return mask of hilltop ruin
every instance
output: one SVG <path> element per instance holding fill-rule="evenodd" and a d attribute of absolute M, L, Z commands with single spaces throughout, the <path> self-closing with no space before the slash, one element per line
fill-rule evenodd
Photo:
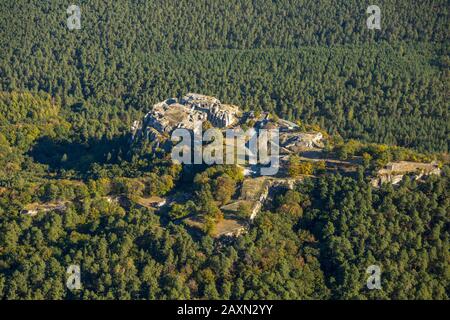
<path fill-rule="evenodd" d="M 233 105 L 223 104 L 216 98 L 199 94 L 189 93 L 180 99 L 174 98 L 168 99 L 153 106 L 151 111 L 147 113 L 142 122 L 134 123 L 132 128 L 133 140 L 137 137 L 144 137 L 147 139 L 154 139 L 169 135 L 174 130 L 178 128 L 184 128 L 189 130 L 193 130 L 195 121 L 209 121 L 214 127 L 221 128 L 225 128 L 237 124 L 239 115 L 241 114 L 239 107 Z"/>
<path fill-rule="evenodd" d="M 390 183 L 395 185 L 401 182 L 404 176 L 408 174 L 413 174 L 416 180 L 420 179 L 424 176 L 433 175 L 441 175 L 441 170 L 436 162 L 428 163 L 421 163 L 415 162 L 401 161 L 399 162 L 391 162 L 377 172 L 376 177 L 373 178 L 371 182 L 373 187 L 380 187 L 384 183 Z"/>
<path fill-rule="evenodd" d="M 193 130 L 195 122 L 207 121 L 214 127 L 223 130 L 228 128 L 237 129 L 242 126 L 251 127 L 257 130 L 262 129 L 278 129 L 280 133 L 280 151 L 284 154 L 296 153 L 302 151 L 318 148 L 323 148 L 324 135 L 319 132 L 300 132 L 299 126 L 292 122 L 282 119 L 273 119 L 269 113 L 266 112 L 256 115 L 254 111 L 244 112 L 237 106 L 223 103 L 214 97 L 193 93 L 188 93 L 180 99 L 174 98 L 168 99 L 153 105 L 152 109 L 144 116 L 143 120 L 134 122 L 131 128 L 132 138 L 132 142 L 145 140 L 158 143 L 158 145 L 169 140 L 171 134 L 175 129 L 182 128 Z"/>

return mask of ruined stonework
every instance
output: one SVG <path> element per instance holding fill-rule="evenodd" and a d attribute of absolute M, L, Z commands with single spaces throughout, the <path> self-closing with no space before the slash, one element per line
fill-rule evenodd
<path fill-rule="evenodd" d="M 67 208 L 67 201 L 55 201 L 57 202 L 37 203 L 32 203 L 25 206 L 20 212 L 21 214 L 26 215 L 33 217 L 37 215 L 39 212 L 44 213 L 50 212 L 51 211 L 55 211 L 64 212 Z"/>
<path fill-rule="evenodd" d="M 188 106 L 193 110 L 197 110 L 206 114 L 207 120 L 214 126 L 220 128 L 228 127 L 237 122 L 237 118 L 240 112 L 239 107 L 231 105 L 223 104 L 217 99 L 212 97 L 193 93 L 189 93 L 181 99 L 181 104 Z"/>
<path fill-rule="evenodd" d="M 287 132 L 280 134 L 280 146 L 286 150 L 296 153 L 301 151 L 310 150 L 316 148 L 323 148 L 323 134 L 319 132 L 307 132 L 309 133 L 301 132 Z"/>
<path fill-rule="evenodd" d="M 177 128 L 193 129 L 194 121 L 203 121 L 207 120 L 217 127 L 221 128 L 226 127 L 237 121 L 236 117 L 240 108 L 222 104 L 217 98 L 196 94 L 186 94 L 178 103 L 177 99 L 170 99 L 154 105 L 152 111 L 148 113 L 145 119 L 146 124 L 151 126 L 161 132 L 170 132 Z"/>
<path fill-rule="evenodd" d="M 165 101 L 154 105 L 152 111 L 147 114 L 144 119 L 144 127 L 151 127 L 162 133 L 166 133 L 170 134 L 175 129 L 179 128 L 194 129 L 194 121 L 201 121 L 207 118 L 205 114 L 197 110 L 192 109 L 188 106 L 176 102 L 169 104 Z"/>
<path fill-rule="evenodd" d="M 241 112 L 237 106 L 222 104 L 217 98 L 193 93 L 189 93 L 181 99 L 172 98 L 156 104 L 152 107 L 151 111 L 147 113 L 142 121 L 135 121 L 131 129 L 132 135 L 132 141 L 139 139 L 155 140 L 160 141 L 167 139 L 174 130 L 178 128 L 184 128 L 190 130 L 194 129 L 194 123 L 207 120 L 215 127 L 220 128 L 228 127 L 237 123 Z"/>
<path fill-rule="evenodd" d="M 400 183 L 405 175 L 410 174 L 414 176 L 416 180 L 420 179 L 424 176 L 433 175 L 441 175 L 441 170 L 436 162 L 428 163 L 421 163 L 415 162 L 401 161 L 399 162 L 393 162 L 389 163 L 383 168 L 378 171 L 376 177 L 373 178 L 371 182 L 372 186 L 376 187 L 380 187 L 384 183 L 390 183 L 394 185 Z"/>
<path fill-rule="evenodd" d="M 241 192 L 239 199 L 221 207 L 221 210 L 225 212 L 238 212 L 240 203 L 245 203 L 249 205 L 251 210 L 249 220 L 251 222 L 253 221 L 261 210 L 265 202 L 279 189 L 286 189 L 293 190 L 296 183 L 302 180 L 302 178 L 279 178 L 269 177 L 250 178 L 246 178 L 243 182 L 241 188 Z"/>
<path fill-rule="evenodd" d="M 278 129 L 280 133 L 280 151 L 286 154 L 295 153 L 316 148 L 323 148 L 323 135 L 319 132 L 298 132 L 299 127 L 295 123 L 282 119 L 272 119 L 269 113 L 263 113 L 258 116 L 253 112 L 242 113 L 238 106 L 220 103 L 222 102 L 214 97 L 193 93 L 188 93 L 180 99 L 173 98 L 155 104 L 152 108 L 145 116 L 143 120 L 134 122 L 131 129 L 132 137 L 132 143 L 136 140 L 146 140 L 155 141 L 160 144 L 167 140 L 175 129 L 182 128 L 193 130 L 195 122 L 208 121 L 215 127 L 220 129 L 229 128 L 239 128 L 242 123 L 252 122 L 255 129 Z"/>

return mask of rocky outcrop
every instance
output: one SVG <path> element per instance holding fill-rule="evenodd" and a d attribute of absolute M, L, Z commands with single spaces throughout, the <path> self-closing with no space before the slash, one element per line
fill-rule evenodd
<path fill-rule="evenodd" d="M 242 113 L 237 106 L 221 103 L 221 101 L 214 97 L 193 93 L 188 93 L 180 99 L 172 98 L 156 104 L 152 108 L 145 116 L 143 120 L 134 122 L 131 129 L 133 143 L 145 141 L 151 141 L 153 145 L 164 149 L 170 147 L 167 141 L 173 131 L 178 128 L 185 128 L 193 131 L 195 122 L 201 122 L 207 120 L 216 128 L 238 128 L 241 123 L 249 124 L 257 130 L 262 129 L 278 129 L 280 133 L 280 143 L 279 145 L 281 154 L 290 154 L 319 148 L 323 148 L 323 135 L 319 132 L 298 132 L 299 126 L 292 122 L 282 119 L 272 119 L 269 113 L 263 113 L 256 116 L 254 112 Z"/>
<path fill-rule="evenodd" d="M 253 221 L 261 210 L 265 202 L 275 194 L 280 189 L 287 189 L 292 190 L 297 182 L 301 181 L 301 179 L 287 178 L 260 177 L 256 178 L 246 178 L 243 182 L 241 188 L 241 192 L 238 200 L 232 202 L 220 208 L 225 212 L 236 213 L 239 209 L 240 203 L 246 203 L 251 209 L 249 220 Z"/>
<path fill-rule="evenodd" d="M 436 162 L 428 163 L 421 163 L 415 162 L 401 161 L 399 162 L 393 162 L 389 163 L 383 168 L 378 171 L 376 175 L 371 182 L 372 186 L 376 187 L 380 187 L 384 183 L 390 183 L 394 185 L 400 183 L 405 175 L 411 174 L 417 180 L 418 180 L 425 176 L 432 175 L 441 175 L 441 170 Z"/>
<path fill-rule="evenodd" d="M 301 151 L 310 150 L 314 148 L 323 148 L 323 134 L 320 132 L 288 132 L 280 134 L 280 146 L 286 150 L 296 153 Z"/>
<path fill-rule="evenodd" d="M 56 211 L 63 212 L 67 209 L 67 205 L 68 201 L 57 201 L 59 202 L 38 203 L 34 203 L 26 205 L 20 212 L 21 214 L 31 216 L 36 216 L 39 212 L 46 213 L 52 211 Z"/>
<path fill-rule="evenodd" d="M 189 93 L 179 100 L 175 98 L 169 99 L 154 105 L 151 111 L 147 113 L 142 121 L 135 121 L 132 126 L 132 141 L 145 139 L 153 141 L 156 140 L 160 142 L 168 138 L 174 129 L 181 128 L 194 130 L 194 123 L 207 120 L 214 126 L 218 128 L 225 128 L 237 123 L 240 111 L 237 106 L 222 104 L 217 98 L 193 93 Z"/>
<path fill-rule="evenodd" d="M 199 121 L 206 120 L 207 116 L 202 112 L 192 109 L 188 106 L 175 102 L 170 104 L 166 101 L 154 105 L 152 110 L 144 117 L 144 127 L 156 129 L 159 133 L 166 133 L 170 134 L 175 128 L 184 128 L 192 130 L 194 127 L 194 122 Z M 174 101 L 172 98 L 167 101 Z"/>

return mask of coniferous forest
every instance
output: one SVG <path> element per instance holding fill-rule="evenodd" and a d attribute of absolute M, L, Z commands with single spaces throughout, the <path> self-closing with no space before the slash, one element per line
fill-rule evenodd
<path fill-rule="evenodd" d="M 0 299 L 431 299 L 448 300 L 450 295 L 449 94 L 450 90 L 449 3 L 443 0 L 377 0 L 382 13 L 381 30 L 369 30 L 366 25 L 368 1 L 252 0 L 120 0 L 76 0 L 81 10 L 81 30 L 67 29 L 67 3 L 55 0 L 43 1 L 2 1 L 0 15 Z M 242 236 L 224 240 L 214 237 L 214 223 L 224 218 L 220 208 L 238 193 L 243 177 L 236 167 L 218 166 L 193 170 L 171 163 L 164 152 L 142 145 L 138 151 L 130 142 L 130 128 L 158 102 L 171 97 L 179 98 L 188 92 L 199 92 L 241 107 L 243 111 L 267 112 L 310 128 L 319 128 L 330 138 L 326 151 L 343 159 L 354 157 L 363 159 L 354 175 L 330 173 L 315 165 L 293 189 L 278 191 Z M 406 175 L 398 185 L 385 184 L 375 189 L 368 177 L 388 162 L 398 160 L 437 161 L 443 174 L 418 180 Z M 175 201 L 166 213 L 139 204 L 143 198 L 177 196 L 181 191 L 191 195 L 191 200 Z M 82 266 L 82 290 L 71 290 L 66 287 L 67 266 L 74 264 Z M 382 290 L 368 290 L 366 268 L 371 265 L 382 265 Z M 46 210 L 34 216 L 23 214 L 23 209 L 56 203 L 64 205 L 64 210 Z M 181 222 L 194 214 L 205 217 L 205 226 L 200 232 Z M 110 200 L 117 196 L 128 203 Z M 241 215 L 248 215 L 247 208 L 241 208 Z"/>

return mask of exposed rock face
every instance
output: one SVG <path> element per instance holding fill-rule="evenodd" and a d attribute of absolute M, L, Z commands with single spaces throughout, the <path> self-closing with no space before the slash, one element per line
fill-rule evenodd
<path fill-rule="evenodd" d="M 223 128 L 233 125 L 237 122 L 240 111 L 237 106 L 222 104 L 217 98 L 193 93 L 189 93 L 179 101 L 175 98 L 171 99 L 155 104 L 150 112 L 144 118 L 143 122 L 135 121 L 132 126 L 133 140 L 142 138 L 154 140 L 159 140 L 170 135 L 172 131 L 178 128 L 194 129 L 194 123 L 197 121 L 203 121 L 208 120 L 214 127 Z"/>
<path fill-rule="evenodd" d="M 322 133 L 318 132 L 298 133 L 300 132 L 288 132 L 280 134 L 280 146 L 286 150 L 296 153 L 297 152 L 308 150 L 315 148 L 323 148 L 323 142 L 322 144 L 323 137 Z"/>
<path fill-rule="evenodd" d="M 380 187 L 384 183 L 390 183 L 395 185 L 402 181 L 403 177 L 408 174 L 413 174 L 416 180 L 420 179 L 424 176 L 433 175 L 441 175 L 441 170 L 436 162 L 428 163 L 421 163 L 413 162 L 401 161 L 399 162 L 393 162 L 389 163 L 383 168 L 378 171 L 376 177 L 372 179 L 371 184 L 375 187 Z"/>
<path fill-rule="evenodd" d="M 182 128 L 193 129 L 194 121 L 201 121 L 208 120 L 215 126 L 221 128 L 229 126 L 234 123 L 239 112 L 239 108 L 235 106 L 225 105 L 215 98 L 198 94 L 189 93 L 178 102 L 177 99 L 170 99 L 155 105 L 152 111 L 148 113 L 145 119 L 146 124 L 151 126 L 160 131 L 171 133 L 175 128 Z"/>
<path fill-rule="evenodd" d="M 169 99 L 154 105 L 151 111 L 147 113 L 142 121 L 135 121 L 132 126 L 131 130 L 132 134 L 132 143 L 136 140 L 143 141 L 152 141 L 156 146 L 160 146 L 166 145 L 171 133 L 178 128 L 194 129 L 194 123 L 208 120 L 215 128 L 232 128 L 243 122 L 252 121 L 254 129 L 279 129 L 280 135 L 280 150 L 282 154 L 286 154 L 295 153 L 316 148 L 323 148 L 323 135 L 319 132 L 297 132 L 298 125 L 292 122 L 282 119 L 271 119 L 270 113 L 265 113 L 255 116 L 254 112 L 250 112 L 243 114 L 237 106 L 225 104 L 222 104 L 217 98 L 194 93 L 188 93 L 179 100 L 175 98 Z"/>
<path fill-rule="evenodd" d="M 293 190 L 296 182 L 301 181 L 301 179 L 285 178 L 261 177 L 256 178 L 248 178 L 244 180 L 241 189 L 241 193 L 238 200 L 232 202 L 220 208 L 225 212 L 238 212 L 240 203 L 245 203 L 249 205 L 251 209 L 249 220 L 253 221 L 261 210 L 265 202 L 270 198 L 273 193 L 280 189 L 286 189 Z"/>
<path fill-rule="evenodd" d="M 67 201 L 61 201 L 57 202 L 50 202 L 41 204 L 37 203 L 33 203 L 26 206 L 19 212 L 24 215 L 35 216 L 40 212 L 45 213 L 52 211 L 56 211 L 63 212 L 66 210 L 67 206 Z"/>
<path fill-rule="evenodd" d="M 237 122 L 237 117 L 240 112 L 239 107 L 231 105 L 223 104 L 216 98 L 198 94 L 193 93 L 189 93 L 181 99 L 181 104 L 188 106 L 193 110 L 197 110 L 206 114 L 207 119 L 213 125 L 220 128 L 227 127 Z"/>
<path fill-rule="evenodd" d="M 176 102 L 167 105 L 167 101 L 154 105 L 152 111 L 147 114 L 144 119 L 144 126 L 153 128 L 162 133 L 164 132 L 170 134 L 174 129 L 179 128 L 194 129 L 194 121 L 199 121 L 206 120 L 207 116 L 202 112 L 192 109 L 188 106 Z"/>

